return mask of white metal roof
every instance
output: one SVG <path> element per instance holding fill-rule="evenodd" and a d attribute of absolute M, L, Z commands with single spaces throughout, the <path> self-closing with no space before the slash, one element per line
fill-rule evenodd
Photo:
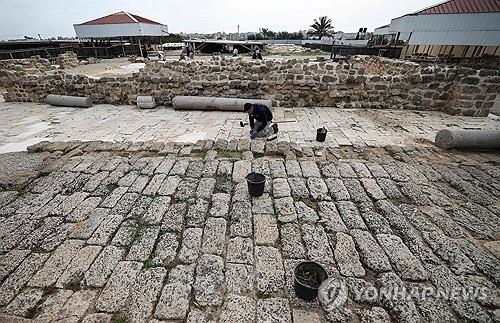
<path fill-rule="evenodd" d="M 401 33 L 399 39 L 408 40 L 409 44 L 422 45 L 471 45 L 494 46 L 500 46 L 500 12 L 493 12 L 489 13 L 448 14 L 409 15 L 397 18 L 392 20 L 389 29 L 389 33 Z"/>
<path fill-rule="evenodd" d="M 102 24 L 104 25 L 74 25 L 75 33 L 78 38 L 108 38 L 124 36 L 124 37 L 135 36 L 164 36 L 168 35 L 168 25 L 156 25 L 137 22 L 139 23 Z"/>
<path fill-rule="evenodd" d="M 78 38 L 108 38 L 124 36 L 163 36 L 168 34 L 168 26 L 146 18 L 126 12 L 123 11 L 102 17 L 79 24 L 74 24 L 75 32 Z"/>
<path fill-rule="evenodd" d="M 374 29 L 373 35 L 386 35 L 393 34 L 393 32 L 390 32 L 390 25 L 386 25 Z"/>

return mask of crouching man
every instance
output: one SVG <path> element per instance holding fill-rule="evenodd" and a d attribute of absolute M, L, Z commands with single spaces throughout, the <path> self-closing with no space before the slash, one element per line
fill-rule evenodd
<path fill-rule="evenodd" d="M 264 105 L 260 104 L 245 103 L 244 107 L 244 111 L 249 114 L 250 133 L 251 139 L 260 138 L 266 138 L 267 140 L 271 140 L 276 139 L 278 130 L 278 125 L 272 122 L 273 117 L 272 113 L 268 107 Z"/>

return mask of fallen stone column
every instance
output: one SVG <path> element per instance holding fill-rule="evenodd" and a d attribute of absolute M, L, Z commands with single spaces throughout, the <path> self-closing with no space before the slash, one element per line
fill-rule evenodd
<path fill-rule="evenodd" d="M 59 106 L 76 107 L 85 107 L 87 108 L 92 106 L 93 102 L 93 100 L 89 97 L 83 97 L 69 96 L 49 94 L 46 98 L 46 102 L 51 105 Z"/>
<path fill-rule="evenodd" d="M 172 101 L 174 109 L 185 110 L 206 110 L 229 111 L 238 111 L 243 112 L 244 104 L 248 102 L 252 103 L 256 103 L 263 104 L 269 107 L 272 105 L 271 100 L 244 99 L 228 98 L 207 97 L 189 96 L 175 96 Z"/>
<path fill-rule="evenodd" d="M 488 149 L 500 149 L 500 130 L 473 130 L 451 129 L 445 129 L 438 132 L 435 139 L 435 144 L 440 147 L 445 149 L 456 148 L 465 148 Z"/>
<path fill-rule="evenodd" d="M 141 109 L 152 109 L 156 107 L 156 102 L 154 97 L 150 96 L 138 96 L 137 99 L 137 107 Z"/>

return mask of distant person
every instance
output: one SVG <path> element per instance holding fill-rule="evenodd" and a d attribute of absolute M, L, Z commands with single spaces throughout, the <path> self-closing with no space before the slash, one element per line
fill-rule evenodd
<path fill-rule="evenodd" d="M 187 56 L 191 59 L 195 58 L 194 57 L 194 48 L 192 43 L 188 43 L 187 48 L 188 49 Z"/>
<path fill-rule="evenodd" d="M 234 48 L 233 51 L 233 55 L 231 56 L 236 57 L 237 57 L 239 52 L 238 53 L 238 49 L 236 48 Z"/>
<path fill-rule="evenodd" d="M 252 59 L 264 60 L 263 59 L 259 49 L 258 49 L 255 51 L 254 52 L 252 56 Z"/>
<path fill-rule="evenodd" d="M 278 126 L 277 124 L 272 122 L 273 117 L 272 113 L 268 107 L 264 105 L 255 103 L 245 103 L 244 107 L 244 111 L 249 115 L 250 135 L 251 139 L 260 138 L 265 138 L 268 140 L 272 140 L 277 138 Z"/>

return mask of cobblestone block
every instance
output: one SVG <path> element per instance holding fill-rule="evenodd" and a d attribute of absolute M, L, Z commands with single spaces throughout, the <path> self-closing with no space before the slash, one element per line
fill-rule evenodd
<path fill-rule="evenodd" d="M 156 307 L 155 313 L 155 317 L 162 319 L 182 320 L 185 319 L 189 306 L 189 298 L 191 287 L 181 284 L 176 283 L 172 284 L 166 284 L 163 289 L 160 299 Z"/>
<path fill-rule="evenodd" d="M 236 237 L 230 239 L 228 243 L 227 252 L 227 261 L 234 263 L 249 264 L 249 265 L 253 264 L 253 244 L 251 239 L 247 238 Z"/>
<path fill-rule="evenodd" d="M 181 249 L 179 250 L 178 259 L 187 264 L 195 262 L 198 257 L 201 247 L 203 230 L 200 228 L 189 228 L 184 231 L 181 245 Z"/>
<path fill-rule="evenodd" d="M 275 178 L 273 181 L 273 194 L 274 198 L 278 198 L 287 197 L 291 196 L 291 191 L 288 182 L 286 178 Z"/>
<path fill-rule="evenodd" d="M 336 203 L 340 215 L 346 225 L 350 229 L 361 229 L 366 230 L 367 228 L 364 222 L 357 209 L 355 204 L 349 201 L 340 201 Z"/>
<path fill-rule="evenodd" d="M 168 284 L 172 284 L 175 283 L 183 285 L 192 285 L 194 281 L 194 276 L 195 266 L 196 265 L 193 264 L 189 265 L 178 265 L 172 268 L 169 273 L 167 281 Z"/>
<path fill-rule="evenodd" d="M 6 305 L 18 294 L 34 274 L 41 268 L 44 263 L 49 257 L 49 255 L 44 253 L 34 253 L 25 258 L 25 259 L 19 266 L 16 270 L 5 279 L 0 287 L 0 306 Z M 49 270 L 45 270 L 46 273 Z M 38 282 L 36 285 L 40 285 Z"/>
<path fill-rule="evenodd" d="M 255 319 L 255 314 L 256 304 L 255 300 L 249 297 L 231 294 L 227 298 L 222 307 L 222 311 L 221 313 L 219 322 L 224 323 L 242 323 L 256 320 Z"/>
<path fill-rule="evenodd" d="M 232 205 L 230 228 L 230 236 L 233 237 L 239 236 L 244 237 L 249 237 L 253 234 L 252 220 L 252 216 L 250 203 L 246 202 L 237 202 Z"/>
<path fill-rule="evenodd" d="M 358 177 L 359 178 L 368 178 L 372 177 L 372 175 L 367 167 L 364 163 L 354 161 L 350 163 L 350 164 L 352 168 Z"/>
<path fill-rule="evenodd" d="M 188 211 L 185 218 L 186 220 L 186 225 L 189 227 L 202 227 L 205 221 L 209 205 L 209 202 L 203 199 L 197 199 L 195 204 L 188 205 Z"/>
<path fill-rule="evenodd" d="M 332 202 L 319 202 L 318 205 L 320 221 L 325 228 L 326 232 L 332 233 L 341 231 L 342 232 L 347 232 L 347 228 L 344 223 L 344 222 L 340 216 L 334 203 Z"/>
<path fill-rule="evenodd" d="M 360 259 L 355 247 L 353 239 L 348 235 L 344 233 L 340 232 L 336 234 L 336 243 L 334 253 L 340 271 L 342 275 L 347 276 L 363 277 L 366 273 L 360 261 Z"/>
<path fill-rule="evenodd" d="M 350 200 L 350 196 L 348 191 L 341 179 L 333 178 L 326 178 L 325 182 L 334 200 L 337 201 Z"/>
<path fill-rule="evenodd" d="M 160 230 L 159 226 L 151 226 L 153 227 L 140 228 L 138 236 L 130 248 L 129 252 L 126 257 L 126 260 L 137 261 L 146 261 L 150 256 L 153 250 L 154 245 L 158 236 Z"/>
<path fill-rule="evenodd" d="M 93 244 L 105 246 L 111 239 L 113 235 L 123 221 L 123 214 L 116 214 L 112 213 L 107 215 L 107 217 L 101 222 L 99 226 L 92 235 L 87 241 L 88 244 Z"/>
<path fill-rule="evenodd" d="M 252 198 L 252 212 L 255 214 L 273 214 L 274 212 L 273 202 L 271 198 L 268 193 L 264 193 L 261 197 Z"/>
<path fill-rule="evenodd" d="M 167 176 L 166 174 L 157 174 L 155 175 L 154 175 L 149 183 L 145 188 L 143 192 L 143 194 L 148 195 L 155 195 L 159 189 L 162 185 L 163 182 Z"/>
<path fill-rule="evenodd" d="M 321 177 L 321 175 L 319 169 L 314 161 L 301 161 L 300 164 L 303 176 L 306 177 Z"/>
<path fill-rule="evenodd" d="M 366 231 L 356 229 L 351 231 L 351 235 L 352 235 L 357 245 L 362 262 L 366 265 L 371 269 L 377 272 L 391 271 L 391 266 L 387 257 L 382 249 L 370 233 Z"/>
<path fill-rule="evenodd" d="M 291 313 L 288 300 L 279 298 L 270 298 L 266 299 L 262 299 L 257 302 L 257 322 L 260 323 L 268 322 L 279 323 L 288 323 L 292 322 Z"/>
<path fill-rule="evenodd" d="M 256 283 L 257 291 L 265 295 L 271 295 L 283 292 L 284 288 L 284 273 L 281 255 L 277 249 L 272 247 L 256 246 L 255 249 L 255 259 Z"/>
<path fill-rule="evenodd" d="M 275 201 L 275 205 L 278 222 L 285 223 L 293 222 L 297 222 L 297 216 L 294 204 L 293 203 L 293 198 L 289 197 L 284 197 L 286 198 L 276 199 Z"/>
<path fill-rule="evenodd" d="M 134 285 L 131 290 L 129 298 L 126 303 L 126 317 L 132 322 L 144 322 L 153 312 L 157 300 L 162 289 L 164 279 L 166 275 L 166 268 L 157 267 L 141 271 L 137 277 Z"/>
<path fill-rule="evenodd" d="M 295 206 L 299 222 L 302 223 L 314 223 L 319 220 L 319 218 L 317 212 L 312 208 L 307 205 L 303 202 L 302 201 L 298 202 L 295 202 Z"/>
<path fill-rule="evenodd" d="M 154 254 L 153 263 L 159 265 L 167 266 L 171 265 L 175 258 L 177 253 L 178 245 L 179 247 L 178 237 L 176 233 L 171 233 L 167 232 L 160 235 L 160 238 L 156 246 Z"/>
<path fill-rule="evenodd" d="M 165 214 L 169 208 L 171 198 L 167 196 L 156 196 L 149 205 L 147 210 L 142 217 L 142 220 L 151 225 L 157 225 L 161 223 L 163 219 Z"/>
<path fill-rule="evenodd" d="M 85 242 L 78 240 L 67 240 L 60 246 L 56 250 L 50 257 L 45 264 L 43 268 L 34 275 L 30 281 L 29 285 L 35 287 L 47 287 L 53 285 L 62 274 L 66 268 L 82 247 Z"/>
<path fill-rule="evenodd" d="M 212 178 L 201 178 L 197 188 L 196 195 L 196 197 L 200 198 L 209 199 L 211 198 L 215 188 L 216 184 L 216 179 Z"/>
<path fill-rule="evenodd" d="M 72 296 L 73 292 L 72 290 L 62 289 L 57 289 L 55 292 L 50 294 L 43 302 L 39 307 L 39 312 L 35 319 L 42 322 L 47 322 L 54 321 L 57 317 L 57 315 L 63 307 L 67 300 Z"/>
<path fill-rule="evenodd" d="M 217 217 L 227 218 L 228 216 L 231 198 L 232 197 L 228 194 L 224 193 L 216 193 L 211 196 L 212 198 L 212 203 L 209 212 L 210 216 Z"/>
<path fill-rule="evenodd" d="M 398 321 L 405 322 L 415 322 L 421 320 L 420 316 L 413 301 L 412 300 L 400 299 L 392 297 L 386 297 L 385 295 L 381 295 L 382 297 L 382 302 L 389 308 L 391 313 Z M 395 274 L 391 272 L 382 274 L 376 281 L 375 285 L 380 288 L 394 288 L 398 287 L 401 288 L 403 287 L 403 283 L 399 277 Z"/>
<path fill-rule="evenodd" d="M 301 177 L 302 175 L 302 171 L 299 162 L 294 160 L 286 160 L 285 162 L 285 166 L 288 178 L 289 177 Z"/>
<path fill-rule="evenodd" d="M 306 186 L 305 180 L 303 178 L 297 177 L 289 177 L 288 180 L 291 191 L 292 196 L 297 199 L 305 199 L 309 197 L 309 192 Z"/>
<path fill-rule="evenodd" d="M 73 259 L 66 269 L 59 278 L 55 286 L 59 288 L 63 288 L 80 284 L 80 282 L 84 277 L 84 275 L 100 252 L 102 248 L 98 246 L 93 246 L 89 245 L 84 247 L 78 251 Z"/>
<path fill-rule="evenodd" d="M 204 253 L 213 254 L 221 256 L 223 254 L 225 242 L 227 222 L 224 218 L 215 218 L 211 217 L 206 220 L 205 225 L 202 241 L 202 252 Z"/>
<path fill-rule="evenodd" d="M 161 227 L 161 231 L 181 232 L 184 224 L 184 218 L 187 211 L 187 203 L 176 203 L 170 205 L 169 209 L 165 213 Z"/>
<path fill-rule="evenodd" d="M 43 291 L 39 289 L 25 289 L 4 309 L 4 313 L 19 316 L 28 316 L 30 312 L 34 310 L 37 304 L 41 300 L 43 293 Z"/>
<path fill-rule="evenodd" d="M 274 215 L 268 214 L 256 214 L 253 216 L 254 226 L 254 239 L 256 245 L 274 245 L 278 241 L 279 237 L 279 233 L 276 219 Z"/>
<path fill-rule="evenodd" d="M 95 306 L 98 311 L 112 313 L 121 309 L 125 304 L 131 288 L 133 285 L 142 267 L 142 263 L 129 261 L 121 261 L 115 268 L 105 287 L 101 293 L 95 304 Z"/>
<path fill-rule="evenodd" d="M 418 280 L 426 280 L 428 276 L 427 272 L 419 261 L 410 251 L 400 238 L 394 235 L 386 234 L 378 234 L 376 236 L 378 241 L 389 257 L 390 260 L 400 274 L 403 279 Z"/>
<path fill-rule="evenodd" d="M 307 252 L 308 256 L 311 260 L 320 261 L 326 263 L 334 263 L 334 257 L 331 249 L 329 244 L 328 237 L 324 229 L 318 224 L 302 224 L 303 239 Z"/>
<path fill-rule="evenodd" d="M 170 176 L 174 176 L 176 175 L 181 176 L 185 175 L 187 168 L 189 165 L 189 160 L 187 159 L 178 159 L 175 163 L 171 169 L 169 173 Z"/>
<path fill-rule="evenodd" d="M 103 249 L 99 255 L 95 260 L 89 269 L 85 274 L 85 285 L 92 287 L 103 287 L 106 283 L 108 278 L 111 274 L 116 266 L 122 259 L 125 253 L 124 250 L 114 246 L 108 246 Z"/>
<path fill-rule="evenodd" d="M 168 176 L 163 182 L 161 186 L 158 190 L 157 193 L 160 195 L 173 195 L 177 189 L 177 188 L 181 181 L 181 178 L 178 176 Z"/>
<path fill-rule="evenodd" d="M 223 300 L 224 280 L 224 276 L 223 272 L 224 264 L 222 257 L 211 255 L 202 255 L 196 269 L 196 277 L 194 286 L 195 294 L 195 301 L 202 306 L 209 306 L 211 305 L 218 306 L 222 305 Z"/>
<path fill-rule="evenodd" d="M 253 265 L 235 264 L 227 262 L 226 264 L 225 277 L 225 283 L 228 293 L 245 294 L 253 292 L 254 278 L 254 272 Z"/>
<path fill-rule="evenodd" d="M 305 258 L 305 249 L 302 242 L 300 230 L 298 224 L 294 223 L 286 223 L 280 226 L 282 249 L 282 253 L 285 258 Z"/>
<path fill-rule="evenodd" d="M 327 186 L 324 181 L 320 178 L 311 177 L 307 179 L 307 185 L 309 189 L 310 197 L 314 200 L 321 200 L 319 201 L 327 200 L 331 200 L 330 196 L 328 194 L 328 190 Z"/>

